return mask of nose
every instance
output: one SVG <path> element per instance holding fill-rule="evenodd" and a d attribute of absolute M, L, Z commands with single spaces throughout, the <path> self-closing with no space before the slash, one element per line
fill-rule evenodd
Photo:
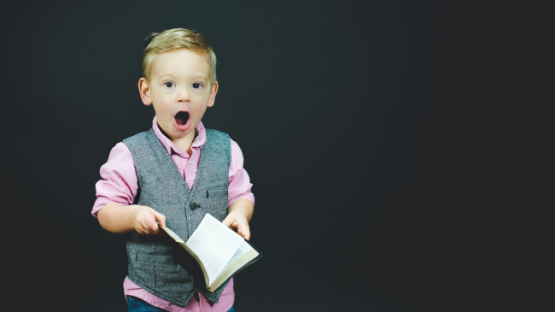
<path fill-rule="evenodd" d="M 179 88 L 177 98 L 177 102 L 188 102 L 190 101 L 189 94 L 186 88 Z"/>

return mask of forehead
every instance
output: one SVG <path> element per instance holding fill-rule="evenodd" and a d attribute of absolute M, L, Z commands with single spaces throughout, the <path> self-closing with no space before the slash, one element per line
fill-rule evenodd
<path fill-rule="evenodd" d="M 209 76 L 210 66 L 204 54 L 202 54 L 186 49 L 180 49 L 156 55 L 152 67 L 152 77 L 158 77 L 167 74 L 176 76 L 183 75 L 201 75 L 207 77 Z"/>

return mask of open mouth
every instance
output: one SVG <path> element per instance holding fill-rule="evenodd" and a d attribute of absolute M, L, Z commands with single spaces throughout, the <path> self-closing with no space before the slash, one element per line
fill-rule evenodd
<path fill-rule="evenodd" d="M 187 131 L 191 125 L 190 117 L 188 112 L 184 111 L 180 111 L 175 115 L 173 123 L 175 128 L 180 131 Z"/>
<path fill-rule="evenodd" d="M 175 117 L 175 120 L 177 124 L 182 126 L 186 124 L 189 119 L 189 113 L 184 111 L 181 111 L 177 113 Z"/>

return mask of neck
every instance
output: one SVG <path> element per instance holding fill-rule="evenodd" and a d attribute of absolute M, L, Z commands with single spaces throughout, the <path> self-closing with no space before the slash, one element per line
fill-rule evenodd
<path fill-rule="evenodd" d="M 172 142 L 176 145 L 176 147 L 182 151 L 186 151 L 190 156 L 192 153 L 191 146 L 193 141 L 195 137 L 195 134 L 196 128 L 195 131 L 194 131 L 190 133 L 186 136 L 182 138 L 171 138 Z"/>
<path fill-rule="evenodd" d="M 195 130 L 183 137 L 179 138 L 175 138 L 169 135 L 158 125 L 158 127 L 163 134 L 172 141 L 179 150 L 184 151 L 185 151 L 190 155 L 192 154 L 191 145 L 196 136 L 197 132 L 196 128 Z"/>

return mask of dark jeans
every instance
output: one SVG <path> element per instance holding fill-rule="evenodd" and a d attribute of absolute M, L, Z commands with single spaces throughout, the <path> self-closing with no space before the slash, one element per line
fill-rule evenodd
<path fill-rule="evenodd" d="M 131 312 L 164 312 L 165 310 L 160 309 L 149 304 L 137 298 L 130 296 L 129 295 L 128 302 L 128 311 Z M 234 308 L 232 306 L 228 312 L 234 312 Z"/>

